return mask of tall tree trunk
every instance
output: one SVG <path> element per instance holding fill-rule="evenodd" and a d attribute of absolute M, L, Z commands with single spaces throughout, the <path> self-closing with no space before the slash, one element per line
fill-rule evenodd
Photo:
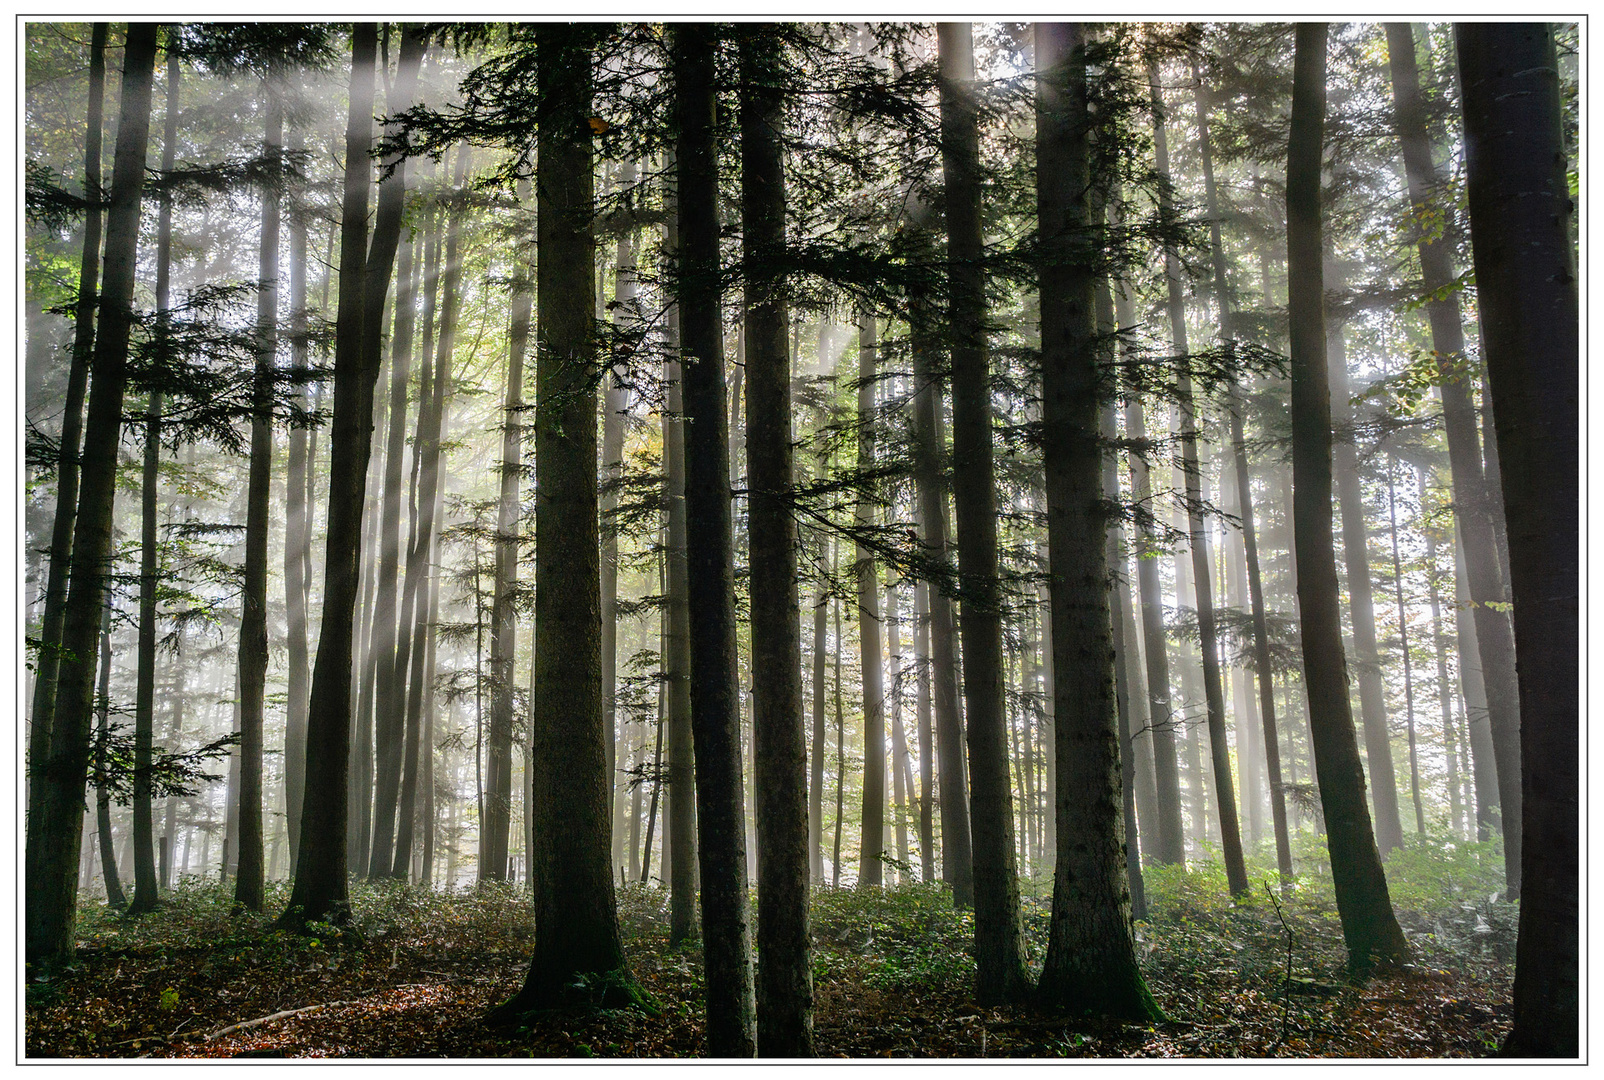
<path fill-rule="evenodd" d="M 1423 806 L 1420 791 L 1420 775 L 1414 711 L 1412 659 L 1410 653 L 1407 609 L 1404 594 L 1398 537 L 1395 487 L 1392 475 L 1393 462 L 1388 462 L 1388 501 L 1395 595 L 1398 615 L 1406 707 L 1405 713 L 1411 780 L 1411 793 L 1417 828 L 1417 839 L 1423 838 L 1426 832 Z"/>
<path fill-rule="evenodd" d="M 1295 547 L 1304 669 L 1315 761 L 1338 908 L 1352 969 L 1405 958 L 1409 950 L 1395 918 L 1364 798 L 1364 779 L 1348 696 L 1331 522 L 1331 400 L 1325 353 L 1320 186 L 1325 105 L 1326 23 L 1299 23 L 1297 29 L 1287 183 L 1289 310 L 1291 353 Z"/>
<path fill-rule="evenodd" d="M 1469 204 L 1474 260 L 1507 529 L 1516 660 L 1519 675 L 1522 826 L 1520 885 L 1521 903 L 1512 1029 L 1503 1049 L 1514 1056 L 1575 1057 L 1579 1051 L 1578 974 L 1579 715 L 1579 357 L 1577 277 L 1569 230 L 1573 205 L 1568 191 L 1553 30 L 1545 23 L 1455 24 L 1462 83 Z"/>
<path fill-rule="evenodd" d="M 921 881 L 928 884 L 936 881 L 934 829 L 934 741 L 932 725 L 931 658 L 928 604 L 929 586 L 926 581 L 915 584 L 914 627 L 913 639 L 918 682 L 916 708 L 920 763 L 919 829 L 921 860 Z"/>
<path fill-rule="evenodd" d="M 1498 548 L 1498 524 L 1502 519 L 1502 488 L 1496 467 L 1483 471 L 1483 455 L 1465 354 L 1465 345 L 1449 237 L 1423 234 L 1417 244 L 1434 350 L 1443 374 L 1438 386 L 1449 453 L 1456 519 L 1460 523 L 1476 638 L 1496 760 L 1498 801 L 1505 842 L 1505 869 L 1512 896 L 1519 892 L 1521 840 L 1520 701 L 1513 630 L 1503 602 L 1508 601 Z M 1432 157 L 1418 75 L 1413 34 L 1408 24 L 1388 23 L 1387 36 L 1398 131 L 1412 208 L 1418 216 L 1429 212 L 1439 181 Z M 1497 453 L 1494 439 L 1486 447 L 1490 458 Z"/>
<path fill-rule="evenodd" d="M 1293 871 L 1287 822 L 1285 791 L 1282 779 L 1280 750 L 1265 604 L 1259 561 L 1249 467 L 1242 422 L 1240 397 L 1234 392 L 1230 404 L 1231 435 L 1244 546 L 1248 591 L 1253 630 L 1254 664 L 1259 691 L 1260 713 L 1278 870 L 1284 887 L 1291 883 Z"/>
<path fill-rule="evenodd" d="M 1446 644 L 1442 628 L 1437 539 L 1436 531 L 1428 525 L 1425 529 L 1427 578 L 1433 652 L 1436 665 L 1436 680 L 1446 762 L 1446 784 L 1449 803 L 1448 836 L 1463 839 L 1471 834 L 1463 811 L 1464 803 L 1456 752 L 1456 728 L 1451 699 L 1451 685 L 1449 681 Z M 1427 472 L 1422 468 L 1418 474 L 1421 503 L 1425 507 L 1427 496 Z"/>
<path fill-rule="evenodd" d="M 46 787 L 39 774 L 49 757 L 68 579 L 79 490 L 80 462 L 79 451 L 83 436 L 83 411 L 94 341 L 102 225 L 101 211 L 97 204 L 86 208 L 74 318 L 74 336 L 64 405 L 57 469 L 57 495 L 49 553 L 49 567 L 41 612 L 40 649 L 37 659 L 28 745 L 29 762 L 28 812 L 31 821 L 41 814 Z M 89 62 L 83 193 L 87 201 L 101 199 L 101 166 L 106 43 L 110 24 L 98 21 L 92 28 Z M 31 853 L 28 857 L 29 874 L 34 873 Z"/>
<path fill-rule="evenodd" d="M 1088 209 L 1090 115 L 1087 98 L 1085 36 L 1082 24 L 1037 23 L 1035 29 L 1037 64 L 1037 202 L 1043 262 L 1040 267 L 1044 476 L 1047 505 L 1057 783 L 1057 845 L 1049 942 L 1037 995 L 1044 1006 L 1078 1015 L 1086 1010 L 1142 1022 L 1162 1017 L 1137 966 L 1123 851 L 1119 724 L 1114 689 L 1114 652 L 1107 577 L 1107 526 L 1099 431 L 1098 350 L 1094 316 L 1095 252 L 1100 234 Z"/>
<path fill-rule="evenodd" d="M 1466 564 L 1463 528 L 1456 531 L 1455 618 L 1459 639 L 1459 674 L 1466 715 L 1466 741 L 1469 746 L 1475 803 L 1476 839 L 1484 843 L 1499 827 L 1499 786 L 1479 644 L 1476 619 L 1465 615 L 1472 609 Z"/>
<path fill-rule="evenodd" d="M 968 796 L 963 757 L 963 730 L 958 701 L 958 675 L 951 600 L 941 580 L 948 568 L 947 501 L 942 391 L 932 320 L 925 296 L 910 297 L 910 321 L 916 390 L 914 401 L 915 463 L 919 527 L 925 556 L 933 570 L 926 582 L 929 660 L 940 800 L 942 879 L 952 889 L 954 905 L 960 909 L 973 906 L 973 875 Z"/>
<path fill-rule="evenodd" d="M 151 779 L 155 697 L 159 555 L 157 536 L 158 496 L 163 394 L 158 386 L 148 391 L 141 490 L 141 547 L 136 689 L 132 832 L 136 881 L 130 915 L 153 911 L 159 903 L 159 888 L 155 865 L 152 814 Z M 156 261 L 156 294 L 158 350 L 166 346 L 169 333 L 172 193 L 163 191 L 159 198 Z M 164 139 L 161 166 L 164 175 L 173 170 L 176 148 L 180 70 L 176 51 L 167 49 Z"/>
<path fill-rule="evenodd" d="M 1375 628 L 1376 623 L 1368 542 L 1369 532 L 1358 472 L 1356 438 L 1347 367 L 1344 328 L 1334 320 L 1327 324 L 1327 353 L 1335 434 L 1333 464 L 1340 508 L 1344 558 L 1361 719 L 1378 842 L 1384 855 L 1402 844 L 1396 776 L 1392 758 L 1390 733 Z"/>
<path fill-rule="evenodd" d="M 616 700 L 617 667 L 617 627 L 618 529 L 612 519 L 618 505 L 617 484 L 621 481 L 625 421 L 629 394 L 615 371 L 605 381 L 602 452 L 604 488 L 600 494 L 602 521 L 608 525 L 602 536 L 602 653 L 605 724 L 608 735 L 608 763 L 610 818 L 612 822 L 612 852 L 609 865 L 618 867 L 623 851 L 622 792 L 619 785 L 618 752 L 623 740 Z M 619 238 L 616 249 L 613 324 L 616 331 L 625 331 L 637 321 L 636 231 L 631 230 Z M 619 186 L 632 192 L 638 179 L 635 162 L 627 162 L 619 169 Z"/>
<path fill-rule="evenodd" d="M 517 580 L 522 456 L 523 368 L 532 308 L 532 297 L 526 278 L 515 281 L 511 305 L 507 373 L 503 422 L 496 543 L 496 567 L 492 617 L 490 758 L 491 792 L 485 829 L 490 874 L 505 869 L 509 844 L 512 789 L 511 775 L 514 716 L 514 660 L 517 628 L 514 595 Z M 604 558 L 600 565 L 602 596 L 602 645 L 607 644 L 609 607 L 605 584 L 609 561 Z M 520 180 L 519 202 L 528 198 L 528 183 Z M 612 724 L 606 723 L 607 741 L 612 739 Z M 602 655 L 604 680 L 609 657 Z M 612 786 L 612 771 L 608 770 L 608 791 Z M 609 833 L 611 829 L 611 801 L 609 797 Z M 608 699 L 604 685 L 604 707 Z"/>
<path fill-rule="evenodd" d="M 1134 504 L 1149 508 L 1149 514 L 1138 516 L 1136 562 L 1151 733 L 1154 751 L 1158 820 L 1149 833 L 1153 840 L 1152 856 L 1161 864 L 1185 865 L 1185 847 L 1176 741 L 1177 726 L 1176 711 L 1172 706 L 1168 654 L 1161 589 L 1157 561 L 1162 551 L 1153 527 L 1151 470 L 1141 451 L 1128 455 Z M 1135 446 L 1147 444 L 1145 409 L 1133 386 L 1125 410 L 1125 435 Z M 1133 303 L 1122 288 L 1119 321 L 1122 328 L 1134 325 Z"/>
<path fill-rule="evenodd" d="M 364 363 L 362 335 L 368 196 L 372 181 L 368 155 L 371 146 L 377 30 L 372 23 L 357 23 L 353 32 L 352 71 L 346 139 L 346 167 L 342 210 L 340 278 L 335 337 L 334 414 L 331 429 L 323 613 L 311 689 L 308 726 L 306 783 L 297 878 L 280 924 L 291 928 L 313 920 L 345 920 L 349 913 L 346 850 L 348 815 L 347 786 L 350 749 L 353 630 L 369 452 L 371 447 L 373 387 L 379 373 Z"/>
<path fill-rule="evenodd" d="M 862 707 L 864 722 L 864 765 L 858 884 L 877 887 L 883 884 L 882 844 L 885 815 L 885 709 L 878 576 L 872 550 L 860 540 L 856 544 L 854 564 L 859 631 Z M 873 469 L 875 449 L 875 399 L 878 350 L 876 319 L 861 312 L 858 319 L 857 436 L 857 468 L 861 473 Z M 865 479 L 856 499 L 854 518 L 857 528 L 866 531 L 873 528 L 875 517 L 873 484 Z"/>
<path fill-rule="evenodd" d="M 1206 712 L 1222 853 L 1231 895 L 1240 896 L 1249 889 L 1240 836 L 1237 805 L 1232 779 L 1212 587 L 1211 561 L 1203 515 L 1196 412 L 1192 384 L 1179 259 L 1173 250 L 1166 247 L 1167 308 L 1178 359 L 1176 389 L 1179 404 L 1181 442 L 1195 606 L 1198 625 Z M 1154 110 L 1155 163 L 1160 177 L 1169 181 L 1167 138 L 1157 64 L 1149 64 L 1149 79 Z M 1160 188 L 1160 215 L 1172 213 L 1166 188 Z"/>
<path fill-rule="evenodd" d="M 305 788 L 307 701 L 309 675 L 308 616 L 310 582 L 310 469 L 308 428 L 296 423 L 288 432 L 284 569 L 287 636 L 287 691 L 283 773 L 291 878 L 297 875 L 302 806 Z M 309 361 L 306 303 L 307 231 L 303 194 L 299 188 L 291 192 L 289 285 L 291 330 L 291 367 L 305 369 Z M 305 138 L 297 127 L 291 131 L 288 142 L 291 152 L 302 150 Z M 310 396 L 304 383 L 299 390 L 299 406 L 304 410 L 310 409 Z"/>
<path fill-rule="evenodd" d="M 49 756 L 39 783 L 43 788 L 37 814 L 29 821 L 26 867 L 26 960 L 70 962 L 74 951 L 78 867 L 92 716 L 96 642 L 107 585 L 116 472 L 126 378 L 141 203 L 148 138 L 157 23 L 130 23 L 124 50 L 121 109 L 108 210 L 100 323 L 92 356 L 93 386 L 89 393 L 67 597 L 65 601 Z"/>
<path fill-rule="evenodd" d="M 903 711 L 905 669 L 903 659 L 900 615 L 896 587 L 887 585 L 885 619 L 889 638 L 888 647 L 893 678 L 891 695 L 893 807 L 897 857 L 904 863 L 911 862 L 908 829 L 908 805 L 913 788 Z M 907 870 L 899 870 L 898 882 L 907 882 Z"/>
<path fill-rule="evenodd" d="M 813 610 L 812 694 L 809 807 L 810 879 L 822 886 L 824 880 L 823 857 L 823 813 L 824 759 L 826 752 L 826 669 L 828 649 L 827 626 L 829 607 L 828 583 L 821 579 Z M 822 553 L 829 542 L 821 536 L 819 541 Z"/>
<path fill-rule="evenodd" d="M 98 736 L 94 758 L 94 768 L 96 795 L 96 831 L 108 907 L 117 910 L 127 908 L 127 900 L 121 886 L 113 842 L 113 833 L 110 809 L 110 784 L 107 775 L 107 741 L 109 733 L 111 647 L 110 642 L 110 618 L 112 607 L 108 596 L 103 615 L 99 639 L 99 685 L 95 710 Z"/>
<path fill-rule="evenodd" d="M 786 209 L 783 137 L 785 121 L 779 41 L 764 27 L 745 27 L 738 35 L 743 91 L 740 102 L 742 253 L 745 274 L 746 448 L 748 478 L 754 765 L 758 895 L 757 1049 L 760 1056 L 793 1058 L 812 1056 L 813 1000 L 808 908 L 810 891 L 807 843 L 807 763 L 802 696 L 796 523 L 792 511 L 794 492 L 792 436 L 791 362 L 787 339 L 788 314 L 778 270 L 786 263 Z"/>
<path fill-rule="evenodd" d="M 666 319 L 667 337 L 664 370 L 669 389 L 664 425 L 664 464 L 667 489 L 667 595 L 664 669 L 667 677 L 666 696 L 668 760 L 668 802 L 664 854 L 670 889 L 670 943 L 676 945 L 694 936 L 696 917 L 695 877 L 697 860 L 694 744 L 690 693 L 691 659 L 685 453 L 686 446 L 682 364 L 678 359 L 680 340 L 680 306 L 670 306 Z M 671 205 L 665 225 L 665 258 L 678 252 L 678 213 Z M 654 788 L 654 813 L 659 790 Z"/>
<path fill-rule="evenodd" d="M 963 681 L 972 806 L 971 831 L 975 904 L 976 996 L 981 1005 L 1015 1001 L 1027 993 L 1007 759 L 1001 631 L 1001 590 L 998 578 L 997 513 L 988 355 L 984 324 L 986 307 L 981 214 L 978 117 L 970 24 L 942 23 L 938 27 L 941 146 L 946 197 L 953 401 L 953 484 L 962 604 Z"/>
<path fill-rule="evenodd" d="M 536 389 L 537 492 L 533 799 L 537 845 L 530 858 L 537 931 L 534 954 L 524 987 L 501 1011 L 547 1008 L 563 1000 L 578 977 L 590 975 L 627 982 L 611 874 L 600 647 L 601 625 L 597 471 L 594 190 L 591 139 L 593 29 L 580 25 L 540 24 L 535 28 L 539 94 L 548 107 L 539 131 L 538 231 Z"/>
<path fill-rule="evenodd" d="M 679 132 L 676 149 L 680 275 L 679 280 L 685 433 L 688 600 L 696 621 L 690 643 L 690 690 L 695 760 L 703 932 L 707 995 L 707 1051 L 715 1057 L 745 1057 L 754 1054 L 756 1032 L 741 774 L 728 427 L 720 314 L 717 190 L 715 53 L 718 33 L 710 24 L 684 24 L 674 29 L 672 64 Z"/>
<path fill-rule="evenodd" d="M 263 863 L 263 738 L 265 685 L 269 658 L 266 603 L 272 445 L 272 410 L 276 369 L 280 210 L 280 182 L 276 177 L 262 188 L 262 224 L 260 232 L 257 312 L 241 624 L 238 661 L 241 691 L 241 782 L 239 792 L 240 844 L 234 903 L 256 913 L 263 909 L 266 872 Z M 278 167 L 283 139 L 283 109 L 278 90 L 269 82 L 265 87 L 264 154 L 272 171 Z"/>

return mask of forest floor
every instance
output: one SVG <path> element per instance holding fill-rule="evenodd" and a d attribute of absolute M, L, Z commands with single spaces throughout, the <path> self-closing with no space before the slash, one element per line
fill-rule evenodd
<path fill-rule="evenodd" d="M 949 894 L 936 887 L 818 890 L 813 910 L 817 1052 L 830 1057 L 1469 1057 L 1490 1055 L 1509 1028 L 1515 908 L 1493 898 L 1481 868 L 1498 863 L 1486 845 L 1464 845 L 1457 855 L 1397 852 L 1389 864 L 1395 904 L 1415 952 L 1414 964 L 1356 982 L 1348 979 L 1329 879 L 1311 878 L 1274 903 L 1260 873 L 1255 897 L 1231 904 L 1218 869 L 1148 871 L 1149 918 L 1137 924 L 1143 969 L 1168 1022 L 1141 1026 L 1055 1015 L 1027 1008 L 985 1009 L 972 1003 L 971 915 L 952 911 Z M 48 977 L 27 973 L 25 1035 L 28 1058 L 377 1057 L 692 1057 L 704 1052 L 700 957 L 695 947 L 668 949 L 665 892 L 634 885 L 619 891 L 628 964 L 663 1011 L 589 1009 L 548 1013 L 523 1028 L 490 1028 L 483 1014 L 521 986 L 533 940 L 532 918 L 520 888 L 505 885 L 446 892 L 396 885 L 357 885 L 351 927 L 303 936 L 273 931 L 268 917 L 232 916 L 226 887 L 189 881 L 156 914 L 128 921 L 86 900 L 76 965 Z M 1047 938 L 1047 882 L 1026 883 L 1044 895 L 1025 902 L 1030 958 L 1039 965 Z M 1400 860 L 1415 866 L 1413 876 L 1398 874 Z M 287 894 L 279 885 L 271 895 L 280 908 Z"/>

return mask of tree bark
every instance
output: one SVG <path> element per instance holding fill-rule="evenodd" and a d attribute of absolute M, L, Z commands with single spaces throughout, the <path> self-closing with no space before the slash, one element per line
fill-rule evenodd
<path fill-rule="evenodd" d="M 98 302 L 97 287 L 101 256 L 102 214 L 98 206 L 87 207 L 74 317 L 74 336 L 64 406 L 57 467 L 57 495 L 49 553 L 49 568 L 44 595 L 29 735 L 29 778 L 28 811 L 30 819 L 39 817 L 46 788 L 37 774 L 49 757 L 66 596 L 79 488 L 80 466 L 79 450 L 83 437 L 83 411 L 94 344 L 94 328 Z M 98 21 L 92 28 L 89 64 L 83 193 L 86 199 L 100 199 L 105 63 L 104 53 L 110 24 Z"/>
<path fill-rule="evenodd" d="M 1334 321 L 1327 324 L 1327 348 L 1334 428 L 1333 464 L 1341 517 L 1341 528 L 1361 721 L 1378 840 L 1383 856 L 1402 844 L 1396 775 L 1392 758 L 1390 732 L 1375 628 L 1376 622 L 1365 507 L 1358 472 L 1356 438 L 1349 385 L 1343 328 Z"/>
<path fill-rule="evenodd" d="M 938 24 L 941 148 L 946 197 L 953 404 L 953 485 L 962 608 L 963 681 L 972 807 L 971 823 L 978 1003 L 988 1005 L 1019 1000 L 1027 993 L 1014 847 L 1012 805 L 1007 762 L 1001 630 L 1001 588 L 998 580 L 997 513 L 988 355 L 984 324 L 986 307 L 981 214 L 978 117 L 970 24 Z"/>
<path fill-rule="evenodd" d="M 779 42 L 765 27 L 746 27 L 738 35 L 743 92 L 740 100 L 742 253 L 745 283 L 746 449 L 748 476 L 755 804 L 758 890 L 757 1049 L 760 1056 L 793 1058 L 812 1056 L 812 974 L 810 961 L 806 743 L 804 733 L 798 588 L 797 526 L 792 511 L 794 492 L 792 437 L 791 360 L 787 342 L 788 310 L 783 298 L 787 206 L 782 136 L 785 124 Z"/>
<path fill-rule="evenodd" d="M 858 885 L 879 887 L 884 883 L 882 854 L 885 816 L 885 700 L 878 576 L 872 551 L 861 540 L 856 543 L 854 567 L 859 631 L 864 741 L 864 763 Z M 875 317 L 860 313 L 858 320 L 857 435 L 857 467 L 861 474 L 874 468 L 876 373 L 878 352 Z M 864 480 L 856 499 L 854 519 L 859 530 L 873 529 L 875 516 L 872 482 Z"/>
<path fill-rule="evenodd" d="M 710 24 L 682 24 L 673 30 L 672 65 L 678 132 L 676 148 L 679 281 L 685 433 L 688 601 L 694 627 L 690 642 L 690 693 L 694 743 L 707 1010 L 707 1050 L 714 1057 L 748 1057 L 754 1053 L 756 1035 L 741 773 L 728 431 L 720 307 L 717 193 L 715 52 L 718 32 Z"/>
<path fill-rule="evenodd" d="M 1305 680 L 1317 778 L 1326 824 L 1336 897 L 1351 968 L 1359 970 L 1378 961 L 1403 961 L 1409 951 L 1394 914 L 1364 799 L 1364 780 L 1347 688 L 1331 522 L 1331 400 L 1325 352 L 1320 187 L 1325 101 L 1326 23 L 1299 23 L 1297 29 L 1287 183 L 1289 308 L 1291 352 L 1295 551 Z"/>
<path fill-rule="evenodd" d="M 1124 858 L 1119 729 L 1114 680 L 1114 650 L 1107 575 L 1108 524 L 1099 432 L 1098 349 L 1094 318 L 1095 255 L 1100 235 L 1086 202 L 1091 176 L 1084 30 L 1082 24 L 1035 24 L 1037 67 L 1037 196 L 1042 265 L 1040 269 L 1044 475 L 1047 505 L 1057 783 L 1057 844 L 1049 943 L 1036 996 L 1049 1008 L 1077 1015 L 1089 1011 L 1142 1022 L 1161 1018 L 1137 965 Z"/>
<path fill-rule="evenodd" d="M 1553 31 L 1545 23 L 1455 24 L 1466 141 L 1467 183 L 1474 260 L 1507 528 L 1516 661 L 1519 674 L 1522 819 L 1519 938 L 1514 993 L 1514 1026 L 1502 1050 L 1518 1056 L 1575 1057 L 1579 1051 L 1579 650 L 1579 354 L 1577 277 L 1569 227 L 1573 208 L 1568 189 Z"/>
<path fill-rule="evenodd" d="M 266 603 L 272 445 L 272 412 L 276 368 L 280 206 L 280 185 L 276 178 L 263 187 L 254 370 L 241 623 L 238 657 L 241 723 L 239 808 L 240 836 L 234 903 L 256 913 L 263 908 L 266 870 L 263 864 L 263 741 L 265 685 L 269 658 Z M 276 87 L 266 85 L 264 155 L 273 168 L 280 162 L 283 137 L 283 107 Z"/>
<path fill-rule="evenodd" d="M 571 993 L 570 987 L 583 975 L 604 980 L 603 1005 L 625 993 L 629 977 L 622 948 L 611 875 L 600 653 L 600 577 L 598 520 L 594 196 L 591 137 L 593 29 L 580 25 L 540 23 L 535 30 L 540 98 L 549 105 L 537 136 L 541 176 L 537 189 L 538 262 L 537 266 L 536 435 L 537 480 L 533 810 L 538 841 L 531 862 L 536 928 L 535 950 L 525 986 L 503 1010 L 552 1007 Z"/>
<path fill-rule="evenodd" d="M 290 929 L 314 920 L 342 921 L 349 917 L 346 848 L 348 816 L 347 785 L 350 754 L 352 652 L 363 512 L 372 429 L 372 395 L 378 372 L 363 363 L 363 289 L 366 260 L 366 222 L 371 175 L 369 152 L 371 144 L 377 29 L 373 23 L 358 23 L 354 28 L 341 231 L 340 284 L 335 336 L 334 414 L 331 429 L 323 613 L 311 689 L 308 723 L 306 785 L 297 878 L 280 924 Z"/>
<path fill-rule="evenodd" d="M 1483 470 L 1483 452 L 1466 364 L 1465 347 L 1449 237 L 1423 234 L 1417 245 L 1434 352 L 1443 372 L 1438 386 L 1449 453 L 1456 516 L 1461 528 L 1475 633 L 1496 761 L 1498 802 L 1504 838 L 1506 879 L 1513 895 L 1519 894 L 1521 814 L 1520 703 L 1515 644 L 1510 618 L 1501 605 L 1509 599 L 1505 588 L 1507 577 L 1500 568 L 1498 536 L 1502 497 L 1497 467 Z M 1428 135 L 1420 89 L 1413 34 L 1408 24 L 1388 23 L 1387 32 L 1396 121 L 1412 208 L 1418 216 L 1428 215 L 1439 182 Z"/>
<path fill-rule="evenodd" d="M 110 786 L 106 777 L 107 762 L 106 745 L 109 730 L 111 649 L 109 632 L 111 605 L 109 595 L 103 614 L 99 640 L 99 685 L 95 710 L 98 739 L 94 763 L 96 795 L 96 831 L 108 908 L 115 910 L 127 908 L 127 900 L 121 886 L 113 842 L 113 832 L 110 810 Z"/>
<path fill-rule="evenodd" d="M 679 358 L 681 309 L 675 304 L 667 311 L 664 374 L 668 387 L 667 411 L 664 417 L 664 463 L 667 492 L 667 529 L 668 535 L 665 655 L 668 768 L 668 807 L 664 854 L 670 889 L 670 942 L 676 946 L 694 936 L 696 919 L 696 877 L 695 768 L 690 689 L 691 655 L 685 483 L 685 417 L 683 399 L 683 368 Z M 678 253 L 678 213 L 671 204 L 665 226 L 665 258 Z"/>
<path fill-rule="evenodd" d="M 30 820 L 27 843 L 25 956 L 28 961 L 70 961 L 74 951 L 78 866 L 93 703 L 96 641 L 106 591 L 122 410 L 126 379 L 141 202 L 148 138 L 157 23 L 130 23 L 124 51 L 121 109 L 108 210 L 100 324 L 92 357 L 93 385 L 89 394 L 67 597 L 63 611 L 62 643 L 48 761 L 38 782 L 43 788 L 38 815 Z"/>
<path fill-rule="evenodd" d="M 296 424 L 288 433 L 284 567 L 287 638 L 287 692 L 283 774 L 291 879 L 297 875 L 302 806 L 305 788 L 307 701 L 309 675 L 308 622 L 310 579 L 310 522 L 312 507 L 308 497 L 310 468 L 307 427 Z M 289 225 L 291 251 L 289 275 L 292 368 L 303 369 L 309 364 L 306 307 L 307 228 L 301 191 L 291 192 L 293 210 Z M 305 140 L 297 127 L 288 137 L 291 151 L 301 150 Z M 301 408 L 310 409 L 310 397 L 304 383 L 298 393 Z"/>

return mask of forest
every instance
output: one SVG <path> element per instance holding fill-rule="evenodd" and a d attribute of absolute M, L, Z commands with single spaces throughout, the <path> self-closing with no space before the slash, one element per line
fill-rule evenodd
<path fill-rule="evenodd" d="M 1580 1002 L 1580 32 L 1576 23 L 33 22 L 23 23 L 21 600 L 22 1058 L 1585 1057 Z"/>

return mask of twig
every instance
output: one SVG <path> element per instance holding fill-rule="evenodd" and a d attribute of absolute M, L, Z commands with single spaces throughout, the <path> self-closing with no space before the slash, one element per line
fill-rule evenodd
<path fill-rule="evenodd" d="M 312 1005 L 280 1012 L 227 1026 L 205 1036 L 203 1041 L 213 1041 L 231 1033 L 301 1013 L 326 1008 L 352 1004 L 346 1000 Z"/>

